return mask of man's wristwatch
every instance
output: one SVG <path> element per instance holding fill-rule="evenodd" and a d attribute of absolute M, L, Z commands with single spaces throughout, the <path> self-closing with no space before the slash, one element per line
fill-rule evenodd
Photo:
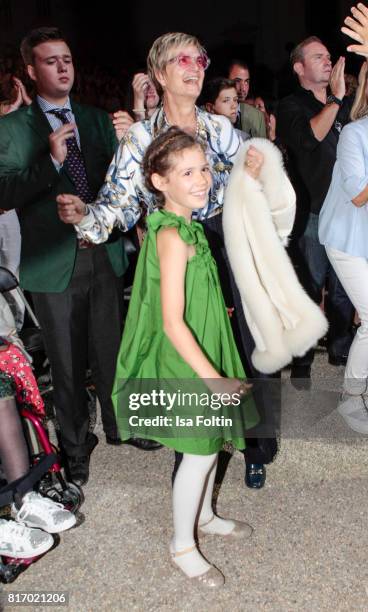
<path fill-rule="evenodd" d="M 335 103 L 339 106 L 342 106 L 343 102 L 343 100 L 333 95 L 328 95 L 326 103 L 329 104 Z"/>

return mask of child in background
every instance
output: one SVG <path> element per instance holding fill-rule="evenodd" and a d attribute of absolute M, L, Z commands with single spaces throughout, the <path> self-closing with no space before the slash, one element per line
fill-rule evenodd
<path fill-rule="evenodd" d="M 17 492 L 16 484 L 26 480 L 30 471 L 30 459 L 19 413 L 19 406 L 23 405 L 39 416 L 44 416 L 44 407 L 30 363 L 17 345 L 8 337 L 0 336 L 0 460 L 8 485 L 14 485 L 14 501 L 11 507 L 11 514 L 14 521 L 0 519 L 0 554 L 16 558 L 29 558 L 44 554 L 53 544 L 53 539 L 49 534 L 65 531 L 75 525 L 76 517 L 62 506 L 32 490 L 31 485 L 23 495 Z M 0 505 L 2 493 L 0 488 Z"/>
<path fill-rule="evenodd" d="M 239 111 L 239 106 L 238 95 L 234 80 L 219 77 L 221 78 L 214 78 L 206 83 L 202 96 L 201 96 L 206 109 L 210 113 L 226 116 L 234 126 L 236 123 Z M 247 140 L 250 136 L 246 132 L 238 129 L 235 130 L 243 141 Z"/>
<path fill-rule="evenodd" d="M 16 558 L 29 558 L 38 556 L 46 552 L 54 543 L 51 533 L 61 532 L 74 526 L 77 518 L 62 506 L 32 490 L 35 479 L 31 474 L 30 458 L 19 412 L 19 407 L 25 407 L 41 418 L 45 416 L 44 405 L 26 352 L 20 339 L 16 333 L 13 313 L 2 293 L 0 293 L 0 460 L 3 474 L 7 483 L 5 490 L 0 487 L 0 506 L 8 504 L 8 489 L 12 490 L 13 502 L 11 508 L 12 521 L 0 518 L 0 555 Z"/>

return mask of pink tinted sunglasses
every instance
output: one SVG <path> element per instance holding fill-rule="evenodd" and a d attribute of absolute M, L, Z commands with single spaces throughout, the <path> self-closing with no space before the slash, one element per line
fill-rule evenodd
<path fill-rule="evenodd" d="M 181 68 L 188 68 L 195 64 L 199 68 L 205 70 L 210 66 L 210 60 L 206 54 L 202 54 L 197 56 L 193 56 L 182 54 L 180 54 L 172 58 L 167 61 L 167 64 L 173 63 L 177 63 Z"/>

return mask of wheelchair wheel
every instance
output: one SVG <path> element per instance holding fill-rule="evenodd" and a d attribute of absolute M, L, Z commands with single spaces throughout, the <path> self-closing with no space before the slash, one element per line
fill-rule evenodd
<path fill-rule="evenodd" d="M 49 488 L 45 488 L 44 490 L 40 491 L 41 494 L 55 502 L 60 503 L 68 510 L 76 514 L 84 501 L 84 495 L 82 489 L 73 483 L 69 482 L 65 482 L 65 488 L 63 488 L 57 483 Z"/>
<path fill-rule="evenodd" d="M 75 513 L 80 507 L 84 501 L 84 495 L 82 489 L 73 483 L 67 481 L 67 485 L 66 489 L 62 491 L 62 499 L 61 503 L 69 510 Z"/>
<path fill-rule="evenodd" d="M 2 562 L 0 558 L 0 582 L 5 584 L 9 584 L 13 582 L 25 568 L 20 562 L 19 564 L 11 563 L 7 564 Z"/>

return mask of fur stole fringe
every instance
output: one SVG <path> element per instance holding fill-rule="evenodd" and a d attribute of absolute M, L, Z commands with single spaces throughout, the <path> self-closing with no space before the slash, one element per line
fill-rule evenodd
<path fill-rule="evenodd" d="M 226 191 L 223 218 L 225 243 L 230 262 L 241 297 L 245 316 L 256 345 L 251 358 L 255 368 L 264 373 L 273 373 L 291 362 L 293 356 L 302 356 L 327 332 L 328 324 L 321 310 L 309 297 L 300 284 L 285 248 L 295 218 L 295 193 L 284 169 L 281 153 L 271 142 L 260 138 L 252 138 L 243 144 L 236 158 Z M 264 162 L 258 180 L 253 179 L 245 170 L 244 164 L 246 152 L 251 144 L 264 154 Z"/>

